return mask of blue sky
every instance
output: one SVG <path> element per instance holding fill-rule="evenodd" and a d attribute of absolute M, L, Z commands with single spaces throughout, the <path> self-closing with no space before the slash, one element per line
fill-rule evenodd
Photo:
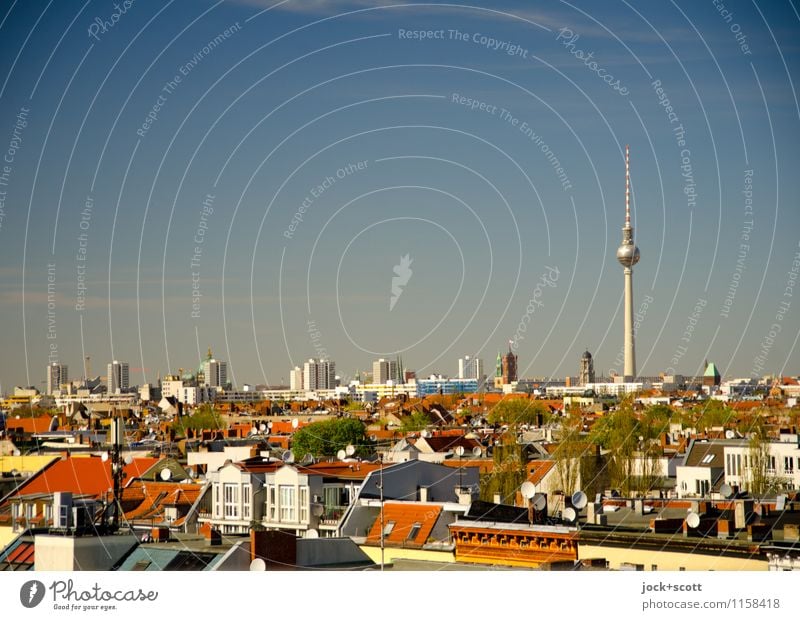
<path fill-rule="evenodd" d="M 407 368 L 455 375 L 458 356 L 479 354 L 488 366 L 515 335 L 523 376 L 577 374 L 579 355 L 588 346 L 600 371 L 620 370 L 622 271 L 614 259 L 624 215 L 624 146 L 631 145 L 634 224 L 642 259 L 633 272 L 639 373 L 696 372 L 707 357 L 729 376 L 799 371 L 800 292 L 794 290 L 800 247 L 798 61 L 798 12 L 791 2 L 566 3 L 490 2 L 393 5 L 387 2 L 213 2 L 182 0 L 152 6 L 140 0 L 115 8 L 114 3 L 4 2 L 0 11 L 0 152 L 12 150 L 0 222 L 1 388 L 41 384 L 48 355 L 70 365 L 71 376 L 81 376 L 83 356 L 91 356 L 95 375 L 113 358 L 129 361 L 135 383 L 195 365 L 208 346 L 229 363 L 236 383 L 285 383 L 289 367 L 324 351 L 347 378 L 379 356 L 402 354 Z M 414 262 L 394 307 L 390 310 L 394 269 L 406 254 Z"/>

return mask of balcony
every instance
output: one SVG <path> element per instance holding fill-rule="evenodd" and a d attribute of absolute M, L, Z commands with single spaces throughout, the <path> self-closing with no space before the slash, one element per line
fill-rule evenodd
<path fill-rule="evenodd" d="M 320 518 L 320 523 L 328 525 L 335 525 L 339 523 L 347 508 L 347 506 L 325 506 L 324 511 Z"/>

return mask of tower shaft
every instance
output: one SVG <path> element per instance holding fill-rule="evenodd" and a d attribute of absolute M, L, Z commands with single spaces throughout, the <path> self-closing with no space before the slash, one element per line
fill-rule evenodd
<path fill-rule="evenodd" d="M 636 372 L 633 312 L 633 276 L 631 267 L 625 267 L 624 272 L 624 368 L 623 374 L 625 382 L 635 380 Z"/>

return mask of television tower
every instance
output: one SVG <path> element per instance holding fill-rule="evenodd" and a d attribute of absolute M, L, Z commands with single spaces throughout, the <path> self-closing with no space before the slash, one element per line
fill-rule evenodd
<path fill-rule="evenodd" d="M 626 176 L 625 207 L 626 205 L 625 224 L 622 229 L 623 235 L 622 242 L 616 253 L 617 259 L 624 269 L 624 382 L 634 381 L 636 377 L 635 351 L 633 317 L 633 285 L 632 281 L 633 265 L 637 264 L 640 258 L 640 253 L 633 240 L 633 228 L 631 224 L 630 201 L 630 177 L 629 148 L 626 144 L 625 156 Z"/>

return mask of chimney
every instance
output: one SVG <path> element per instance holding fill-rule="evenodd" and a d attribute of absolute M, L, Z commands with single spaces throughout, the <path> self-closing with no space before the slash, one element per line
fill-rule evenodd
<path fill-rule="evenodd" d="M 421 502 L 425 502 L 429 501 L 428 499 L 429 495 L 429 491 L 428 487 L 423 486 L 419 486 L 419 501 Z"/>

